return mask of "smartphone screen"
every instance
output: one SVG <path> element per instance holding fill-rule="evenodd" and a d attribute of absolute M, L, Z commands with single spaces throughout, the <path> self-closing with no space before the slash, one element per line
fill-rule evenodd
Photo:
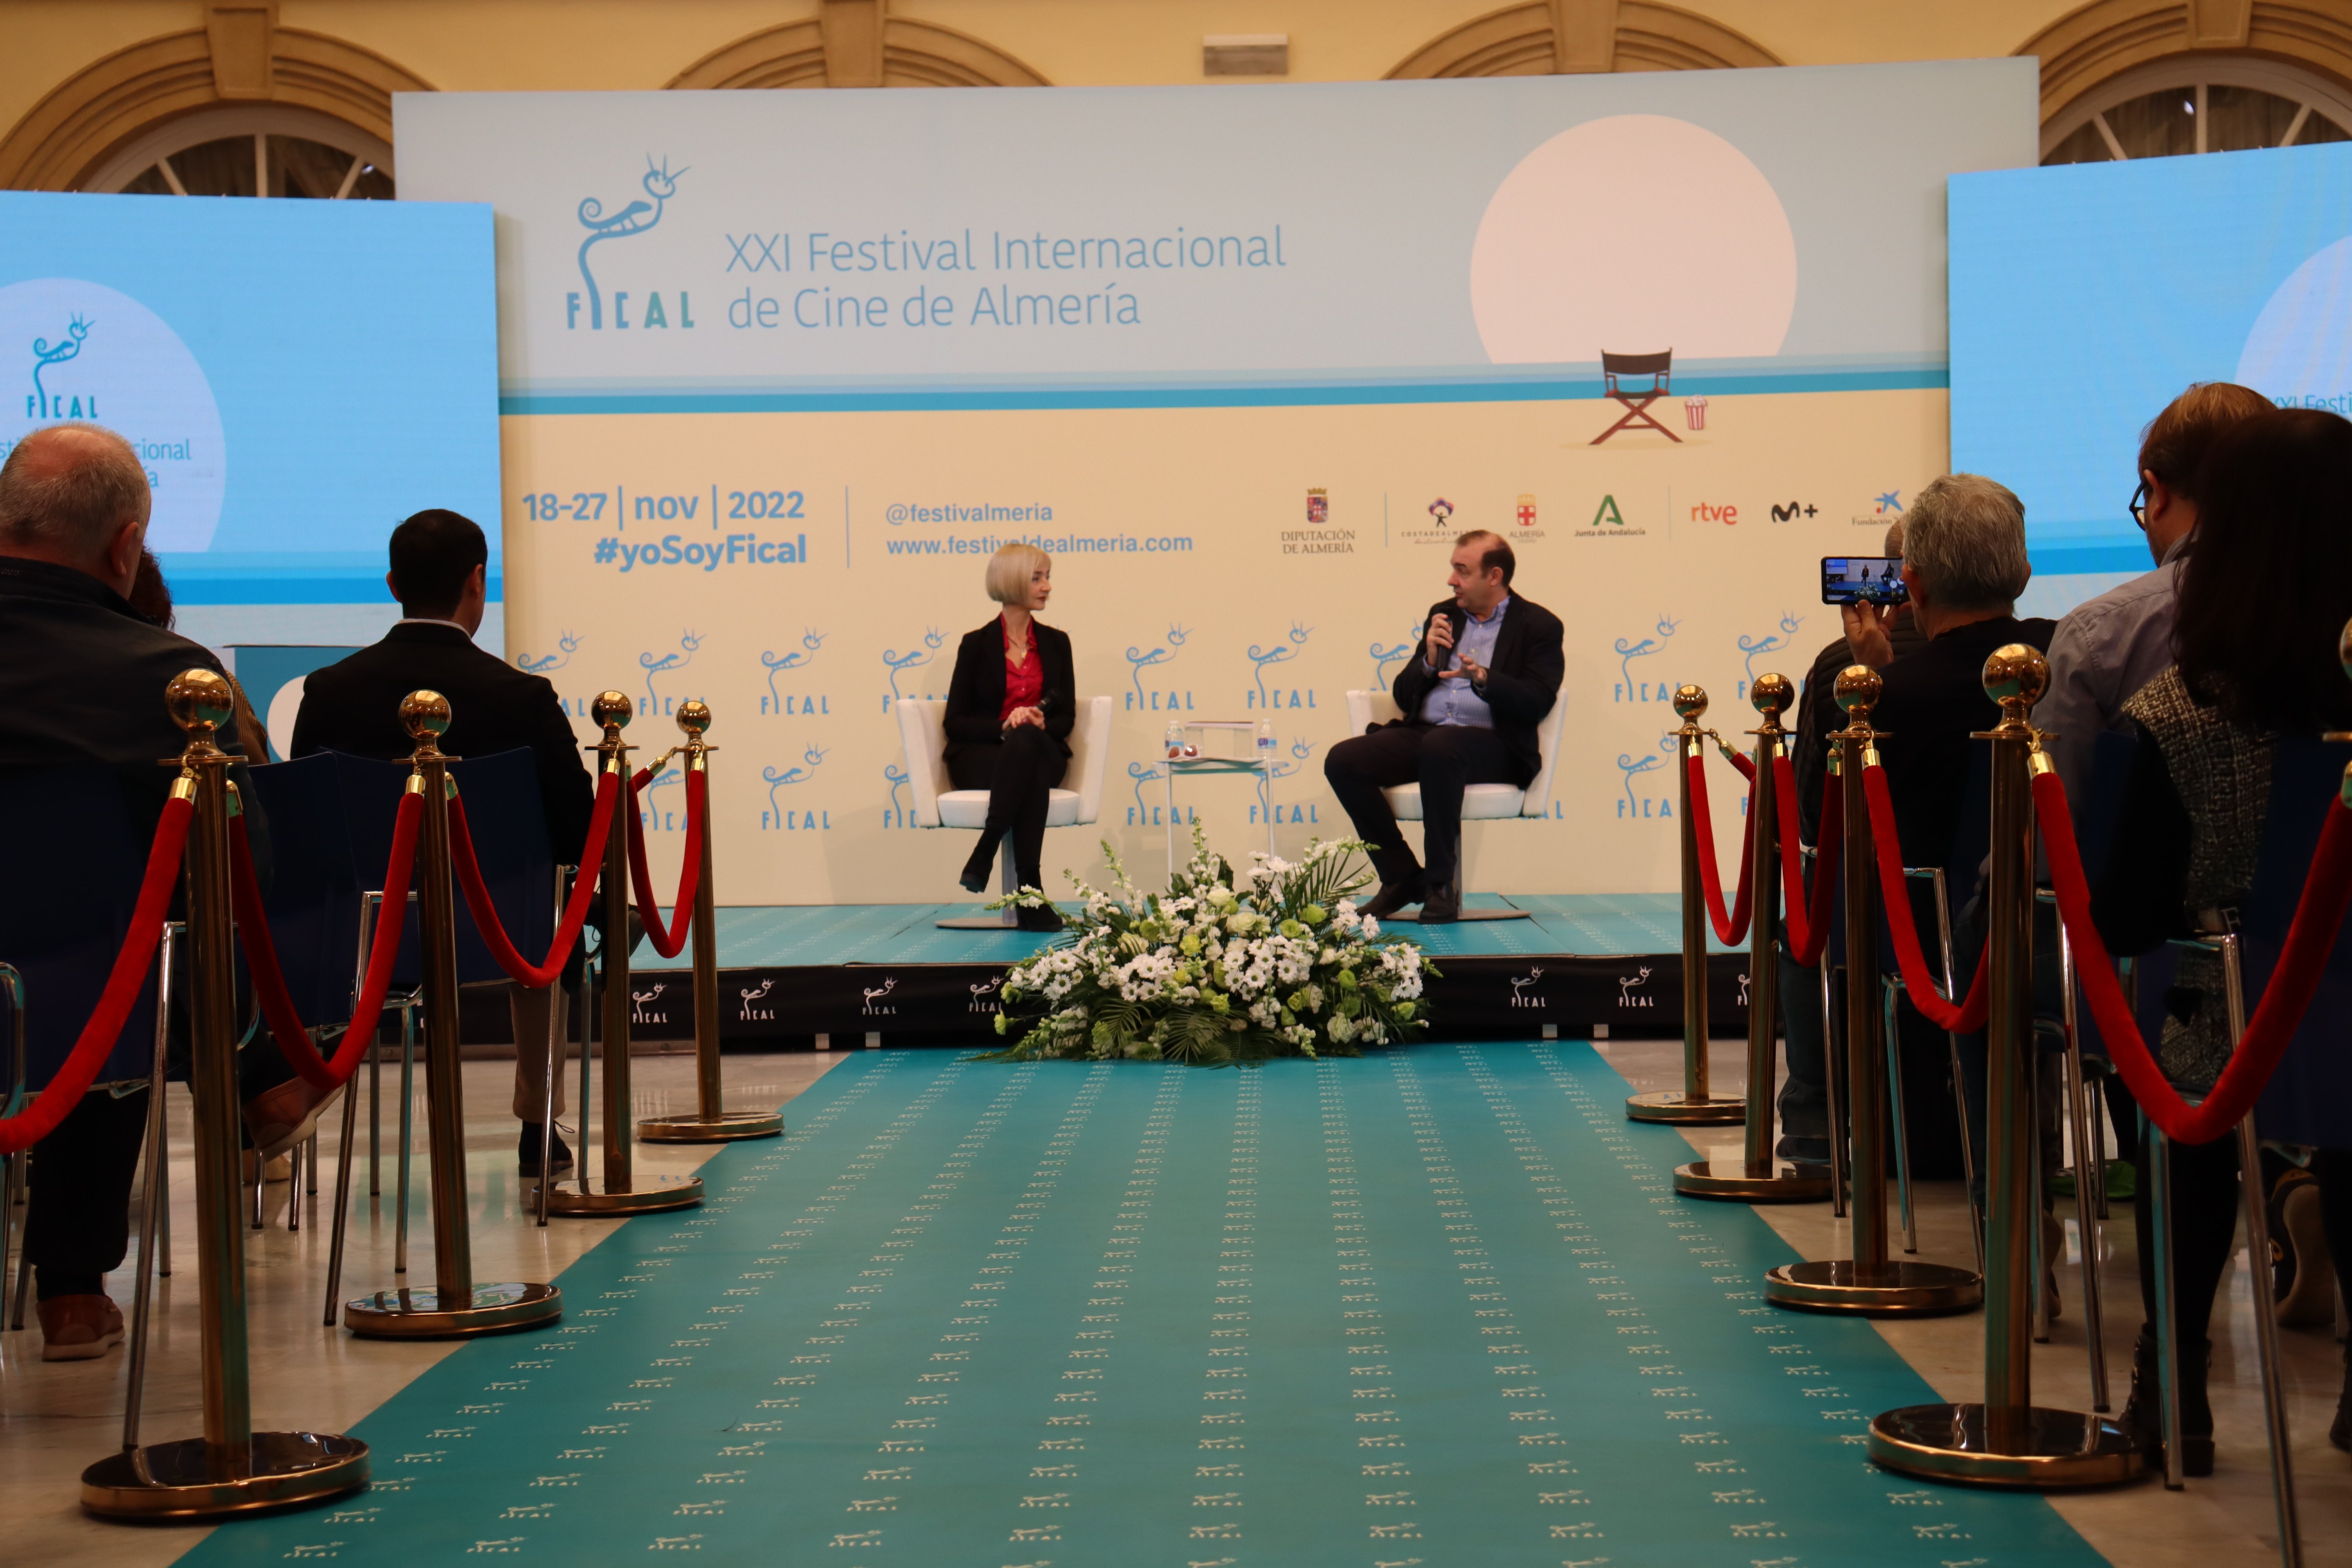
<path fill-rule="evenodd" d="M 1907 603 L 1907 592 L 1900 578 L 1901 558 L 1826 557 L 1822 559 L 1822 603 L 1829 605 L 1864 604 L 1889 605 Z"/>

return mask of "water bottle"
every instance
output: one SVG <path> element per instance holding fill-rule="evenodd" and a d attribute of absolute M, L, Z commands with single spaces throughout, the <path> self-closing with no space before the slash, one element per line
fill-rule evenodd
<path fill-rule="evenodd" d="M 1276 761 L 1277 740 L 1270 720 L 1262 719 L 1257 722 L 1255 739 L 1255 757 L 1258 767 L 1270 771 Z"/>
<path fill-rule="evenodd" d="M 1180 721 L 1171 721 L 1166 729 L 1164 740 L 1164 752 L 1168 760 L 1181 760 L 1185 753 L 1183 727 Z"/>

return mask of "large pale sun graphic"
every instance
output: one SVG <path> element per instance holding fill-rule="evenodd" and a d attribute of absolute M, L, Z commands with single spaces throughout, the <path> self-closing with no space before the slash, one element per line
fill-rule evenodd
<path fill-rule="evenodd" d="M 1663 115 L 1621 115 L 1589 121 L 1554 136 L 1527 155 L 1500 184 L 1486 209 L 1475 241 L 1470 280 L 1475 321 L 1489 360 L 1500 363 L 1596 362 L 1603 351 L 1633 353 L 1672 350 L 1679 360 L 1768 356 L 1779 353 L 1794 310 L 1797 277 L 1795 245 L 1787 215 L 1768 179 L 1737 146 L 1700 126 Z"/>

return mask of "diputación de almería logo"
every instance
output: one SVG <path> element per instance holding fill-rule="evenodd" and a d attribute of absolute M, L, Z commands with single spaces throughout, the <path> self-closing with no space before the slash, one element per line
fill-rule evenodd
<path fill-rule="evenodd" d="M 583 199 L 576 211 L 580 223 L 589 230 L 578 251 L 578 266 L 587 291 L 591 330 L 602 330 L 604 325 L 604 297 L 592 268 L 590 252 L 597 244 L 646 233 L 658 225 L 667 200 L 676 195 L 677 182 L 688 170 L 668 171 L 666 158 L 656 165 L 649 156 L 648 168 L 640 184 L 651 201 L 633 200 L 611 216 L 604 216 L 602 201 L 593 195 Z M 625 291 L 614 295 L 614 326 L 626 327 Z M 567 327 L 576 326 L 580 302 L 579 293 L 567 293 Z M 659 311 L 659 297 L 653 297 L 653 310 Z M 646 324 L 656 324 L 650 317 Z"/>

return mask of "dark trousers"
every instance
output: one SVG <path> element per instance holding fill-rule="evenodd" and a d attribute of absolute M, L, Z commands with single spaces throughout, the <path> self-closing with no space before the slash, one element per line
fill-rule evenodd
<path fill-rule="evenodd" d="M 963 743 L 947 762 L 956 789 L 990 791 L 989 813 L 971 864 L 983 870 L 992 860 L 999 841 L 1009 830 L 1014 837 L 1014 864 L 1021 884 L 1042 889 L 1042 849 L 1052 790 L 1063 778 L 1068 761 L 1060 743 L 1035 725 L 1018 725 L 1007 732 L 1000 743 Z"/>
<path fill-rule="evenodd" d="M 1777 996 L 1780 1007 L 1785 1077 L 1778 1095 L 1777 1110 L 1782 1138 L 1792 1142 L 1786 1156 L 1828 1163 L 1829 1113 L 1827 1094 L 1828 1054 L 1822 1005 L 1819 967 L 1800 967 L 1789 954 L 1785 925 L 1777 946 Z"/>
<path fill-rule="evenodd" d="M 1508 752 L 1493 730 L 1465 726 L 1435 726 L 1415 721 L 1390 725 L 1337 743 L 1326 756 L 1326 777 L 1361 839 L 1374 847 L 1373 862 L 1382 883 L 1420 880 L 1432 891 L 1449 888 L 1457 870 L 1461 805 L 1465 786 L 1472 784 L 1518 784 L 1517 770 Z M 1381 789 L 1412 782 L 1421 785 L 1425 868 L 1415 860 Z"/>
<path fill-rule="evenodd" d="M 36 1145 L 31 1156 L 29 1202 L 23 1250 L 35 1267 L 37 1297 L 43 1300 L 64 1295 L 100 1293 L 104 1275 L 122 1264 L 129 1246 L 128 1204 L 148 1117 L 150 1094 L 139 1091 L 118 1099 L 106 1091 L 87 1092 L 54 1131 Z"/>
<path fill-rule="evenodd" d="M 2179 1342 L 2192 1345 L 2205 1341 L 2214 1300 L 2232 1250 L 2242 1205 L 2237 1138 L 2234 1131 L 2201 1146 L 2171 1143 L 2171 1238 Z M 2315 1150 L 2309 1167 L 2320 1188 L 2323 1223 L 2340 1292 L 2352 1300 L 2352 1150 Z M 2152 1333 L 2156 1319 L 2157 1280 L 2153 1231 L 2154 1185 L 2151 1152 L 2144 1139 L 2134 1158 L 2137 1183 L 2134 1216 L 2145 1321 Z M 2254 1259 L 2253 1293 L 2257 1310 L 2268 1310 L 2273 1289 L 2269 1258 Z M 2266 1152 L 2260 1177 L 2267 1186 L 2285 1167 Z"/>

